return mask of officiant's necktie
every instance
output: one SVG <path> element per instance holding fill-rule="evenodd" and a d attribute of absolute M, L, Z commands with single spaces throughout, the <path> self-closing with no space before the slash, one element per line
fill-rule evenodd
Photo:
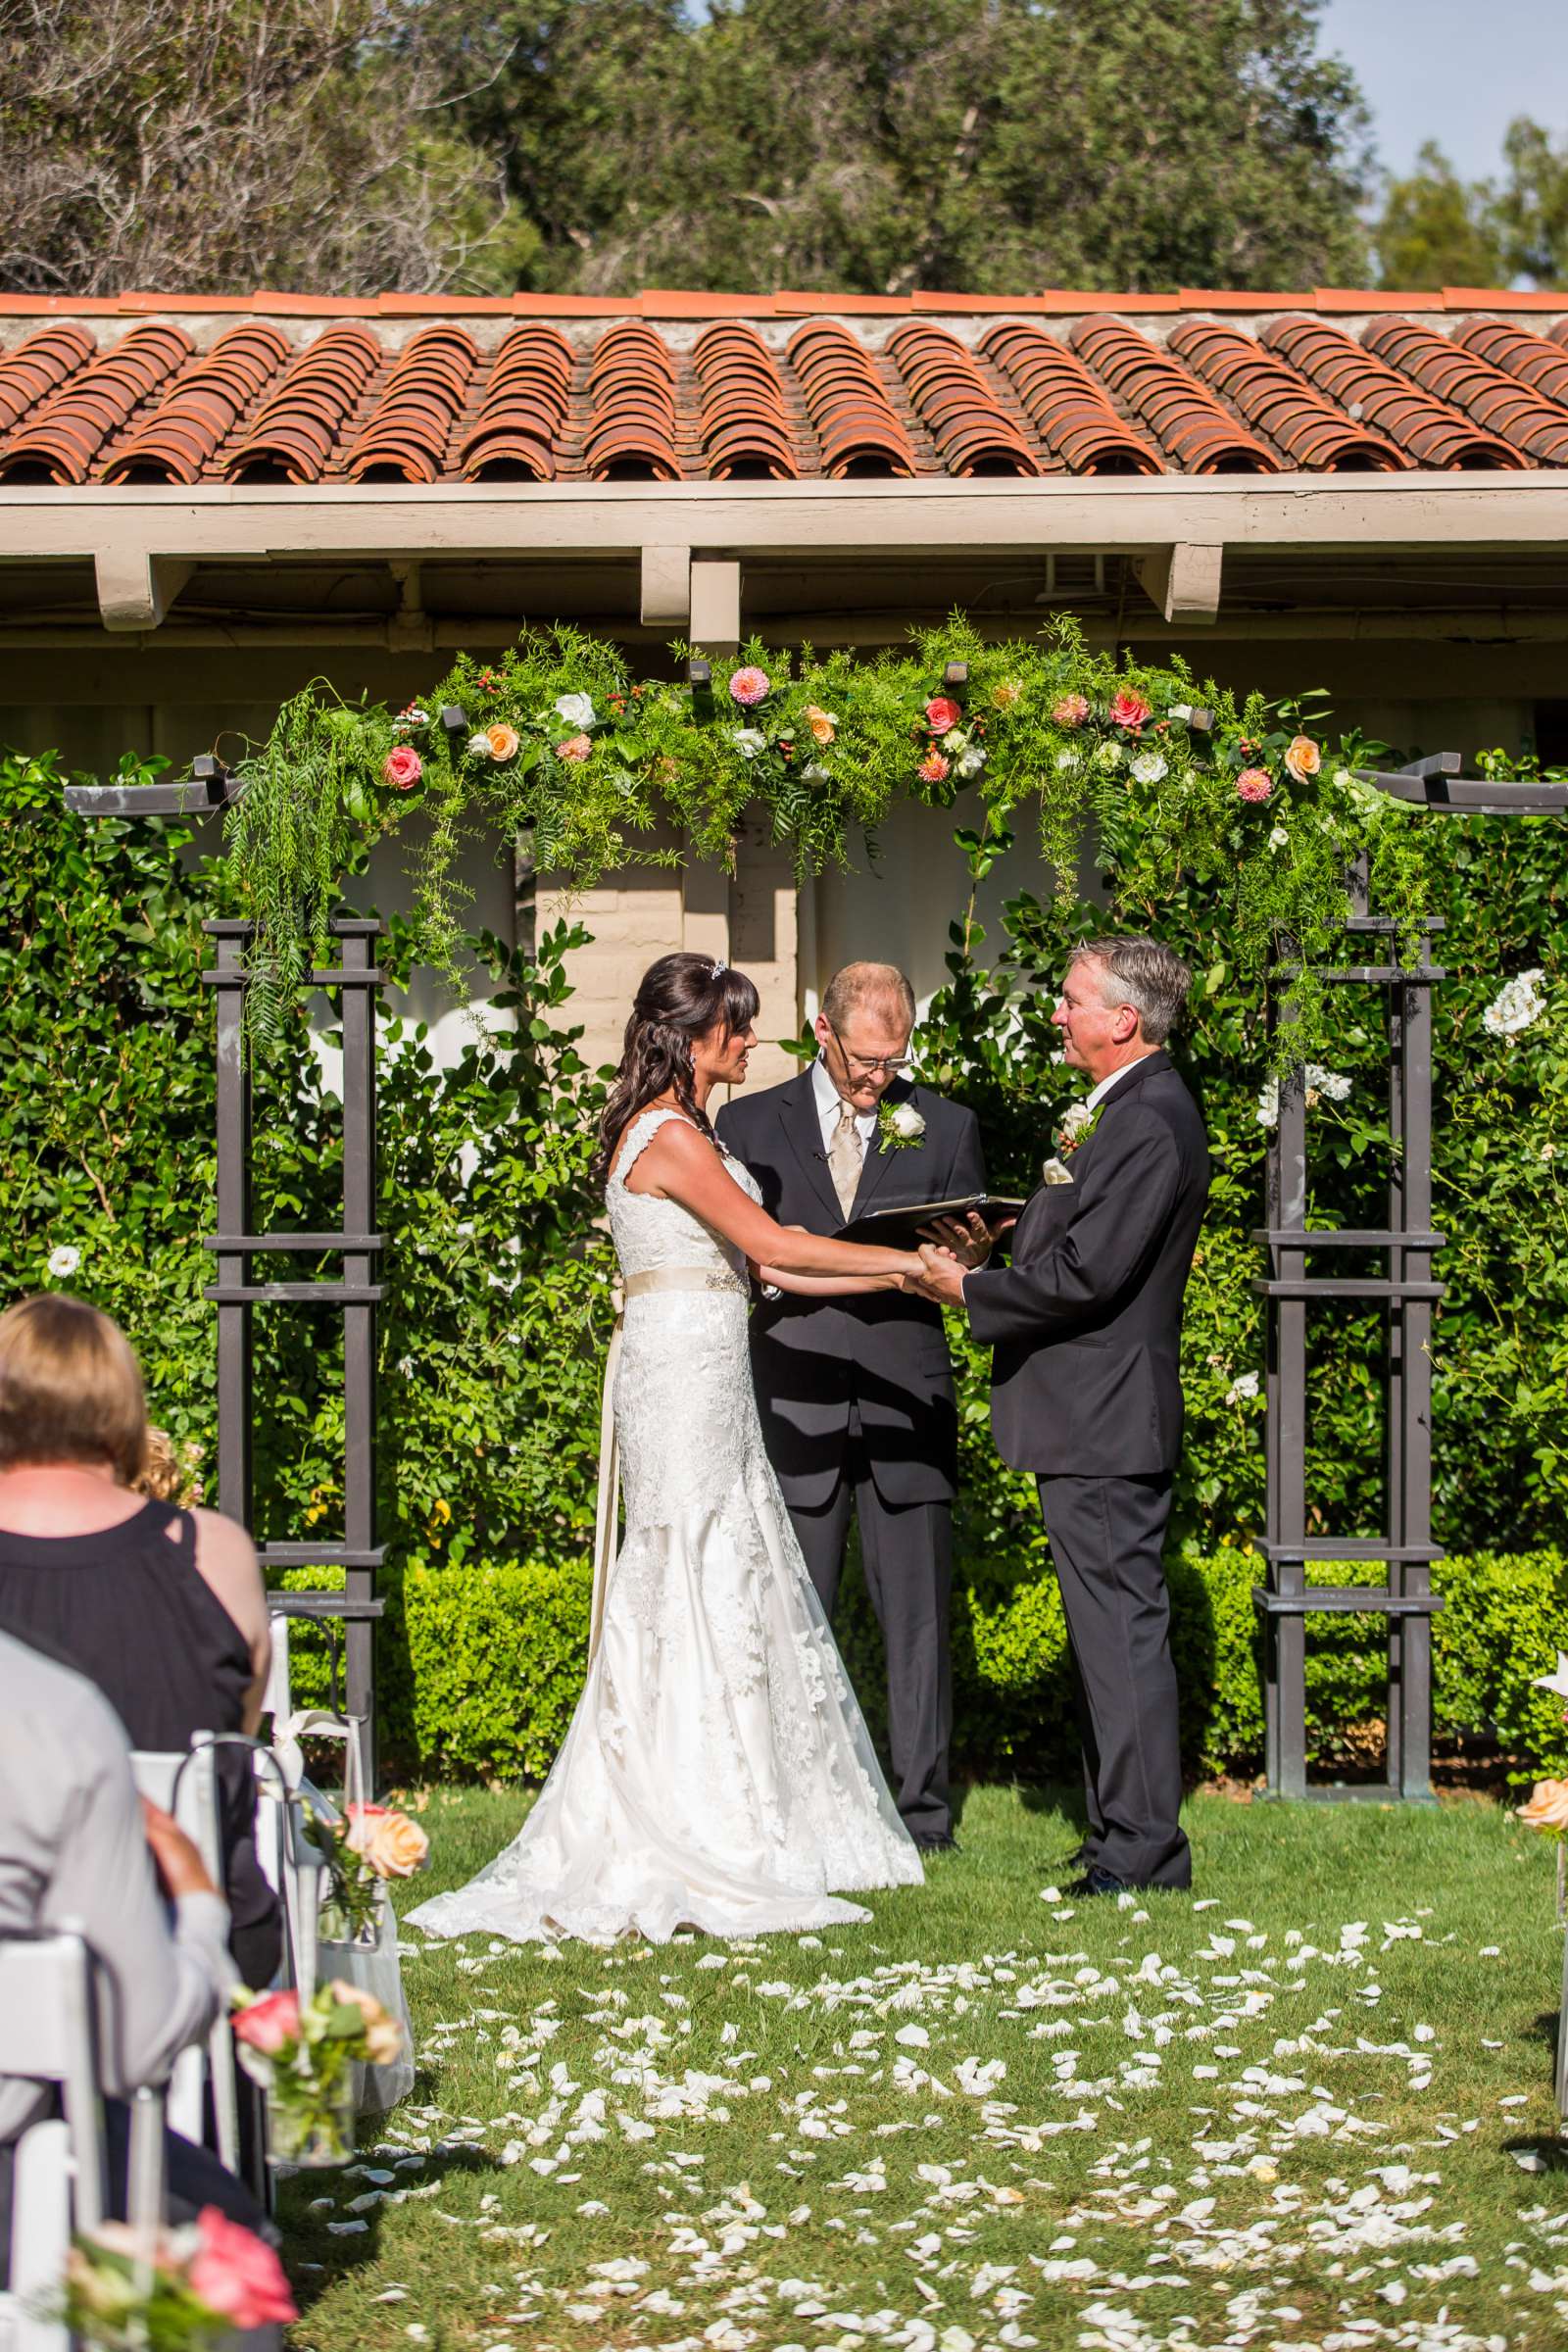
<path fill-rule="evenodd" d="M 857 1122 L 857 1112 L 851 1102 L 841 1099 L 839 1106 L 839 1120 L 828 1151 L 828 1161 L 834 1187 L 846 1222 L 850 1219 L 859 1184 L 863 1159 L 863 1144 Z"/>

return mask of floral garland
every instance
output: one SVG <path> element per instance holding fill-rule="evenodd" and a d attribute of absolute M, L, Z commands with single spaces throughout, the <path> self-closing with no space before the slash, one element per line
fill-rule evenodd
<path fill-rule="evenodd" d="M 573 628 L 527 634 L 495 664 L 462 657 L 435 690 L 393 714 L 381 706 L 345 706 L 318 684 L 283 708 L 270 739 L 240 767 L 249 788 L 229 816 L 228 855 L 256 923 L 253 1006 L 265 1031 L 310 951 L 319 959 L 341 874 L 362 868 L 368 847 L 420 809 L 430 827 L 414 859 L 416 908 L 429 960 L 455 972 L 462 939 L 454 869 L 463 825 L 482 817 L 503 839 L 529 836 L 535 862 L 571 890 L 628 863 L 682 863 L 684 852 L 656 845 L 661 827 L 732 869 L 742 826 L 758 812 L 805 876 L 849 859 L 857 833 L 869 835 L 901 797 L 947 808 L 968 787 L 981 795 L 986 833 L 958 835 L 993 859 L 1011 838 L 1010 813 L 1033 801 L 1043 849 L 1064 897 L 1074 895 L 1081 848 L 1092 840 L 1116 922 L 1157 928 L 1160 906 L 1180 874 L 1214 887 L 1216 922 L 1245 967 L 1260 969 L 1284 938 L 1304 964 L 1290 1051 L 1298 1060 L 1319 1043 L 1313 962 L 1328 956 L 1344 916 L 1346 873 L 1358 854 L 1369 854 L 1375 904 L 1413 933 L 1426 906 L 1426 869 L 1410 812 L 1357 779 L 1353 745 L 1332 754 L 1301 709 L 1197 685 L 1184 665 L 1126 664 L 1087 647 L 1070 621 L 1032 642 L 989 643 L 957 615 L 904 654 L 791 657 L 753 640 L 727 677 L 673 648 L 686 677 L 633 679 L 618 649 Z"/>

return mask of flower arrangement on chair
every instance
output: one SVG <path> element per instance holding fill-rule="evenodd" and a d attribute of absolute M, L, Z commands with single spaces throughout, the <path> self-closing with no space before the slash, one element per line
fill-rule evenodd
<path fill-rule="evenodd" d="M 403 2028 L 374 1996 L 339 1978 L 318 1988 L 308 2000 L 291 1989 L 264 1995 L 237 1993 L 233 2029 L 240 2065 L 268 2092 L 270 2160 L 304 2167 L 329 2167 L 347 2162 L 353 2146 L 353 2068 L 356 2062 L 389 2066 L 403 2053 Z"/>
<path fill-rule="evenodd" d="M 326 1820 L 307 1803 L 304 1810 L 306 1833 L 324 1863 L 330 1886 L 321 1905 L 320 1934 L 330 1940 L 375 1940 L 388 1879 L 409 1877 L 428 1866 L 429 1840 L 424 1831 L 400 1809 L 381 1805 L 350 1802 L 341 1817 Z"/>
<path fill-rule="evenodd" d="M 59 2317 L 74 2339 L 109 2352 L 208 2352 L 232 2332 L 293 2322 L 298 2316 L 277 2254 L 259 2237 L 213 2207 L 206 2207 L 194 2225 L 149 2236 L 125 2224 L 109 2223 L 74 2239 L 67 2264 Z"/>

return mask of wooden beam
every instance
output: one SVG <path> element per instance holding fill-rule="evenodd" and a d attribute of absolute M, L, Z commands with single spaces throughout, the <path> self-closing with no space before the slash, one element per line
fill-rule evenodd
<path fill-rule="evenodd" d="M 669 543 L 643 544 L 640 553 L 641 575 L 640 619 L 645 627 L 685 630 L 690 626 L 692 604 L 692 559 L 689 545 Z"/>
<path fill-rule="evenodd" d="M 93 550 L 96 586 L 101 619 L 105 628 L 116 633 L 156 628 L 194 569 L 194 559 L 152 555 L 144 542 L 111 536 Z"/>
<path fill-rule="evenodd" d="M 694 648 L 710 654 L 731 654 L 738 650 L 741 640 L 741 564 L 736 559 L 695 559 L 690 571 L 690 640 Z"/>
<path fill-rule="evenodd" d="M 1220 598 L 1223 547 L 1218 543 L 1183 541 L 1132 558 L 1132 568 L 1142 587 L 1169 624 L 1207 625 L 1216 619 Z"/>

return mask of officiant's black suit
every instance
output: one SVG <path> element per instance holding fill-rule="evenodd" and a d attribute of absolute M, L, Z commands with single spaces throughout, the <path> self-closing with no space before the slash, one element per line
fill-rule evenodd
<path fill-rule="evenodd" d="M 951 1834 L 948 1755 L 952 1713 L 949 1642 L 953 1502 L 957 1471 L 957 1428 L 953 1374 L 939 1309 L 915 1297 L 884 1292 L 817 1301 L 788 1295 L 759 1302 L 751 1320 L 752 1363 L 764 1439 L 816 1592 L 831 1616 L 840 1581 L 852 1502 L 858 1515 L 864 1578 L 886 1641 L 892 1784 L 903 1819 L 917 1839 L 943 1839 Z M 809 1066 L 793 1080 L 725 1104 L 715 1123 L 717 1135 L 758 1179 L 768 1211 L 778 1222 L 832 1236 L 846 1222 L 831 1178 Z M 883 1102 L 912 1105 L 926 1121 L 920 1145 L 888 1152 L 875 1137 L 867 1150 L 852 1213 L 958 1197 L 986 1188 L 978 1126 L 973 1112 L 906 1081 L 894 1081 Z"/>
<path fill-rule="evenodd" d="M 1161 1553 L 1183 1423 L 1179 1365 L 1183 1298 L 1210 1184 L 1206 1140 L 1198 1106 L 1162 1051 L 1128 1067 L 1102 1103 L 1097 1124 L 1068 1162 L 1072 1183 L 1042 1186 L 1026 1205 L 1012 1236 L 1011 1267 L 969 1273 L 962 1286 L 975 1338 L 994 1345 L 992 1418 L 998 1449 L 1009 1465 L 1036 1473 L 1081 1689 L 1090 1858 L 1129 1885 L 1190 1886 L 1191 1855 L 1177 1818 L 1181 1791 L 1177 1701 Z"/>

